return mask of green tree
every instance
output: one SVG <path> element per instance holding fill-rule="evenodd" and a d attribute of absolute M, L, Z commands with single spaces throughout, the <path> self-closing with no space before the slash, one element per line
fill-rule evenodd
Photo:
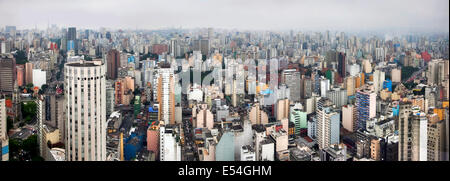
<path fill-rule="evenodd" d="M 13 119 L 11 117 L 7 117 L 7 131 L 8 131 L 13 128 Z"/>
<path fill-rule="evenodd" d="M 35 86 L 31 83 L 30 83 L 26 85 L 27 90 L 28 89 L 31 89 Z"/>
<path fill-rule="evenodd" d="M 39 151 L 37 150 L 38 146 L 37 135 L 32 135 L 27 138 L 27 139 L 23 141 L 22 148 L 27 151 L 29 151 L 32 155 L 34 154 L 38 154 L 37 152 Z"/>
<path fill-rule="evenodd" d="M 27 55 L 26 57 L 25 51 L 21 50 L 20 50 L 15 53 L 17 54 L 14 54 L 14 58 L 16 59 L 16 64 L 24 64 L 28 62 Z"/>
<path fill-rule="evenodd" d="M 22 110 L 22 114 L 25 121 L 26 122 L 28 123 L 36 117 L 37 105 L 34 101 L 28 101 L 30 102 L 25 102 L 21 103 Z"/>
<path fill-rule="evenodd" d="M 419 70 L 419 68 L 409 66 L 405 66 L 401 68 L 401 77 L 402 81 L 406 81 L 413 73 Z"/>

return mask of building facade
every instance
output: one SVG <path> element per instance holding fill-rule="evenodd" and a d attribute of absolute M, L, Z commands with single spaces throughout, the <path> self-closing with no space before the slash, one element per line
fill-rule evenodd
<path fill-rule="evenodd" d="M 105 83 L 106 75 L 104 64 L 100 62 L 85 62 L 82 60 L 78 62 L 65 63 L 65 86 L 66 112 L 67 117 L 66 124 L 66 157 L 68 161 L 101 161 L 106 159 L 106 95 L 105 93 L 106 87 Z"/>

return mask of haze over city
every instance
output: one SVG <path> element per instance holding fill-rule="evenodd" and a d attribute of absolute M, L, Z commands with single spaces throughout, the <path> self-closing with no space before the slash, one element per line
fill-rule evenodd
<path fill-rule="evenodd" d="M 155 175 L 166 177 L 161 171 L 177 172 L 178 176 L 195 175 L 208 178 L 219 175 L 273 175 L 292 175 L 296 178 L 311 175 L 322 178 L 322 174 L 311 174 L 296 167 L 309 167 L 314 164 L 294 164 L 284 161 L 342 161 L 346 162 L 373 161 L 449 161 L 449 89 L 449 0 L 323 0 L 319 1 L 307 0 L 170 0 L 166 1 L 142 0 L 88 0 L 70 1 L 64 0 L 8 1 L 0 0 L 0 161 L 26 162 L 31 161 L 65 161 L 63 168 L 69 168 L 71 161 L 115 161 L 107 166 L 115 167 L 118 161 L 192 161 L 187 163 L 149 168 L 141 175 L 151 178 Z M 340 175 L 328 173 L 322 164 L 312 169 L 334 176 L 353 178 L 354 173 L 344 169 Z M 141 174 L 135 170 L 107 173 L 111 175 Z M 195 165 L 196 161 L 220 161 L 215 168 L 208 164 Z M 390 164 L 393 168 L 383 167 L 384 171 L 393 170 L 397 173 L 400 164 Z M 371 169 L 364 166 L 363 174 L 375 175 Z M 264 161 L 253 164 L 231 161 Z M 279 161 L 284 163 L 276 166 L 266 161 Z M 47 168 L 43 173 L 57 172 Z"/>
<path fill-rule="evenodd" d="M 126 0 L 101 0 L 97 1 L 85 0 L 72 1 L 64 0 L 38 0 L 34 1 L 16 0 L 12 1 L 0 0 L 0 15 L 2 19 L 0 26 L 13 25 L 19 29 L 44 28 L 52 24 L 56 24 L 60 26 L 96 29 L 102 27 L 117 29 L 150 29 L 173 28 L 201 28 L 206 27 L 247 30 L 303 30 L 320 31 L 329 30 L 358 32 L 359 31 L 416 32 L 449 32 L 449 0 L 430 0 L 425 2 L 420 0 L 379 0 L 375 1 L 357 0 L 323 0 L 319 1 L 307 0 L 296 1 L 292 0 L 250 0 L 246 1 L 232 0 L 209 1 L 203 0 L 172 0 L 158 1 L 152 0 L 148 1 Z"/>

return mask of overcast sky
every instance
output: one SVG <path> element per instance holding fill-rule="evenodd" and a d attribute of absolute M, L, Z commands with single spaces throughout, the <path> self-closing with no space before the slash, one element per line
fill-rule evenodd
<path fill-rule="evenodd" d="M 0 0 L 0 26 L 15 25 L 18 29 L 29 28 L 46 28 L 48 24 L 55 24 L 59 26 L 97 29 L 100 27 L 130 29 L 155 29 L 171 27 L 181 28 L 211 27 L 232 29 L 263 30 L 286 30 L 290 29 L 303 30 L 317 30 L 322 31 L 326 29 L 346 31 L 376 31 L 380 30 L 395 31 L 436 32 L 449 32 L 449 0 L 144 0 Z"/>

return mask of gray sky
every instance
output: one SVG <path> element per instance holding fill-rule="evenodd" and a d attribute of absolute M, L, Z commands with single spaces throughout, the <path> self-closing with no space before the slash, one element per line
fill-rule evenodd
<path fill-rule="evenodd" d="M 100 27 L 131 29 L 154 29 L 172 27 L 194 28 L 199 27 L 209 27 L 233 29 L 268 30 L 285 30 L 289 29 L 310 30 L 322 30 L 326 29 L 348 31 L 376 31 L 380 30 L 395 31 L 436 32 L 449 32 L 449 0 L 443 0 L 144 0 L 0 0 L 0 26 L 13 25 L 20 29 L 27 28 L 46 28 L 48 23 L 60 26 L 75 26 L 81 28 L 89 28 L 96 29 Z"/>

